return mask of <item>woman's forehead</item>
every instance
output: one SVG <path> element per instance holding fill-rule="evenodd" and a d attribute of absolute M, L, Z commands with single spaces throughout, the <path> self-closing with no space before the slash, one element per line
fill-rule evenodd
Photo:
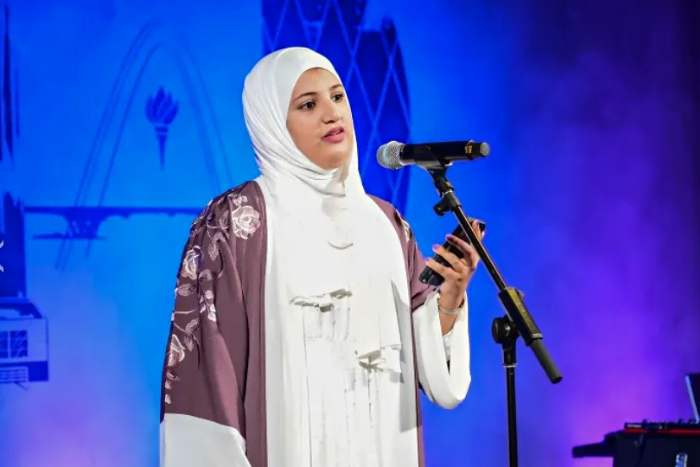
<path fill-rule="evenodd" d="M 337 76 L 325 69 L 321 68 L 312 68 L 302 73 L 296 83 L 294 89 L 307 88 L 319 88 L 324 89 L 341 83 Z M 309 89 L 312 90 L 321 90 L 319 89 Z"/>

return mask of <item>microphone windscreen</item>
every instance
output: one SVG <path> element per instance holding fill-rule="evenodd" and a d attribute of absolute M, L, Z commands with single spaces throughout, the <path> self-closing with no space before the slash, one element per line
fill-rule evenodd
<path fill-rule="evenodd" d="M 377 160 L 380 166 L 389 169 L 398 169 L 404 166 L 404 165 L 401 159 L 401 150 L 405 145 L 394 140 L 379 147 L 377 154 Z"/>

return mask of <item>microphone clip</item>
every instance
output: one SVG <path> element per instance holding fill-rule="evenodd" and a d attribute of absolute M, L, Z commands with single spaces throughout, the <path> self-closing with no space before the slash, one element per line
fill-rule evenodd
<path fill-rule="evenodd" d="M 448 212 L 453 211 L 461 207 L 460 203 L 454 192 L 454 188 L 446 177 L 447 169 L 451 163 L 448 162 L 447 165 L 426 169 L 432 177 L 435 186 L 440 196 L 440 200 L 433 208 L 437 215 L 442 217 Z"/>

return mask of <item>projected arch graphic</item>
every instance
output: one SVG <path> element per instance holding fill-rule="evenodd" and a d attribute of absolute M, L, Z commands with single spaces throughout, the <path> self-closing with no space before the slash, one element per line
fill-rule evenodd
<path fill-rule="evenodd" d="M 115 163 L 128 115 L 134 104 L 143 109 L 144 117 L 153 125 L 154 136 L 158 141 L 161 165 L 165 164 L 165 152 L 168 126 L 177 115 L 177 99 L 162 89 L 155 90 L 148 102 L 136 101 L 135 96 L 146 70 L 155 53 L 165 52 L 174 63 L 186 93 L 185 98 L 193 114 L 202 157 L 214 196 L 222 190 L 222 186 L 231 186 L 231 171 L 228 165 L 220 130 L 212 109 L 211 101 L 198 67 L 191 52 L 184 42 L 157 22 L 151 22 L 142 28 L 128 49 L 112 88 L 89 152 L 73 206 L 29 206 L 24 209 L 27 214 L 53 215 L 63 217 L 67 223 L 66 232 L 38 235 L 39 239 L 59 239 L 61 243 L 56 264 L 57 268 L 64 269 L 69 259 L 74 241 L 82 240 L 87 243 L 86 254 L 89 254 L 91 243 L 98 238 L 99 226 L 109 217 L 158 214 L 173 215 L 183 214 L 193 216 L 202 208 L 142 206 L 105 206 L 104 201 L 113 167 Z"/>
<path fill-rule="evenodd" d="M 366 0 L 263 0 L 264 32 L 265 53 L 291 46 L 305 46 L 313 49 L 329 58 L 335 65 L 346 86 L 352 106 L 358 142 L 360 168 L 367 191 L 391 202 L 403 213 L 408 192 L 409 170 L 389 171 L 378 166 L 375 157 L 376 149 L 382 144 L 391 140 L 406 142 L 410 141 L 410 109 L 401 51 L 391 19 L 369 13 Z"/>

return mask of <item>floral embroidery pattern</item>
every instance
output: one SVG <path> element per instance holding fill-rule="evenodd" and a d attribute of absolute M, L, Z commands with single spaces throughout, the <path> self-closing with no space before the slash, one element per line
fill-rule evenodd
<path fill-rule="evenodd" d="M 189 249 L 185 255 L 182 262 L 181 273 L 182 276 L 196 281 L 197 275 L 197 271 L 201 257 L 200 254 L 200 246 L 195 246 Z"/>
<path fill-rule="evenodd" d="M 199 296 L 199 314 L 207 313 L 207 317 L 210 321 L 217 322 L 216 314 L 216 310 L 214 302 L 214 294 L 211 289 L 207 289 L 204 293 Z"/>
<path fill-rule="evenodd" d="M 406 242 L 410 242 L 412 231 L 411 233 L 411 228 L 409 224 L 403 217 L 399 215 L 403 228 L 405 238 Z"/>
<path fill-rule="evenodd" d="M 245 205 L 238 208 L 231 214 L 234 235 L 245 240 L 251 237 L 261 225 L 259 213 L 256 210 L 249 206 Z"/>
<path fill-rule="evenodd" d="M 191 227 L 189 245 L 182 258 L 175 291 L 175 307 L 171 319 L 172 330 L 167 351 L 167 365 L 164 386 L 164 404 L 171 404 L 174 396 L 171 391 L 178 380 L 177 366 L 184 361 L 189 353 L 200 350 L 202 326 L 218 326 L 215 291 L 215 282 L 220 270 L 222 258 L 221 249 L 231 242 L 234 236 L 243 240 L 250 239 L 261 226 L 261 217 L 259 212 L 248 203 L 248 198 L 237 191 L 233 191 L 216 198 L 208 203 L 207 207 L 195 220 Z"/>
<path fill-rule="evenodd" d="M 169 347 L 168 356 L 168 366 L 171 367 L 176 365 L 184 360 L 185 356 L 184 347 L 176 334 L 171 334 L 171 339 Z"/>
<path fill-rule="evenodd" d="M 189 283 L 184 283 L 186 284 L 179 285 L 176 288 L 176 298 L 177 300 L 177 296 L 181 296 L 186 297 L 191 295 L 195 293 L 196 291 L 194 285 Z"/>
<path fill-rule="evenodd" d="M 247 205 L 247 197 L 242 195 L 237 196 L 231 196 L 231 201 L 236 207 L 231 214 L 231 221 L 234 235 L 237 237 L 245 240 L 251 237 L 261 225 L 259 212 L 249 205 Z"/>
<path fill-rule="evenodd" d="M 219 254 L 219 250 L 218 243 L 221 242 L 226 242 L 226 236 L 221 232 L 216 232 L 213 237 L 211 243 L 209 244 L 208 251 L 209 256 L 212 261 L 216 260 Z M 209 270 L 207 274 L 212 274 Z"/>

